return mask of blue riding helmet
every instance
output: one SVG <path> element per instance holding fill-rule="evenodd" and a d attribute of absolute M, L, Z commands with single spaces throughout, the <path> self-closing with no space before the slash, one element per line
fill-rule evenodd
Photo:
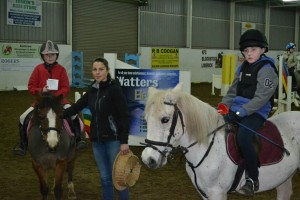
<path fill-rule="evenodd" d="M 291 42 L 286 45 L 286 50 L 293 49 L 297 46 L 293 43 Z"/>

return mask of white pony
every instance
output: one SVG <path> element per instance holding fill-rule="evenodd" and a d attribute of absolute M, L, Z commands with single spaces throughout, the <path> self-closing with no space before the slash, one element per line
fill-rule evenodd
<path fill-rule="evenodd" d="M 222 116 L 210 105 L 201 101 L 195 97 L 186 93 L 181 92 L 181 84 L 178 84 L 175 88 L 163 91 L 153 88 L 149 88 L 147 101 L 145 111 L 145 118 L 147 122 L 147 128 L 146 147 L 142 153 L 142 161 L 150 168 L 155 169 L 164 166 L 167 162 L 167 158 L 172 150 L 178 145 L 185 155 L 186 161 L 186 170 L 193 184 L 203 199 L 218 200 L 226 200 L 228 191 L 231 187 L 238 166 L 231 161 L 226 152 L 225 135 L 224 128 L 219 128 L 225 123 Z M 290 155 L 285 154 L 280 162 L 272 165 L 262 166 L 259 169 L 259 175 L 260 187 L 258 192 L 261 192 L 277 188 L 277 200 L 290 200 L 292 193 L 292 177 L 299 168 L 300 160 L 300 112 L 291 111 L 269 118 L 277 127 L 281 135 L 284 145 L 283 150 L 288 150 Z M 237 192 L 240 188 L 245 180 L 244 175 L 236 188 Z"/>

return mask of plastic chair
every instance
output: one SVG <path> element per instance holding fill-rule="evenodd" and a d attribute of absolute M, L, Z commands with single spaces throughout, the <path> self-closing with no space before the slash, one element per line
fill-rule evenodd
<path fill-rule="evenodd" d="M 131 54 L 125 53 L 125 63 L 132 65 L 139 68 L 139 55 L 137 54 Z"/>

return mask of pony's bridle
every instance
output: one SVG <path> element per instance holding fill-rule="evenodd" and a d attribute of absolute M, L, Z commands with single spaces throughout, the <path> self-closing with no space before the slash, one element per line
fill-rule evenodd
<path fill-rule="evenodd" d="M 176 127 L 178 116 L 179 115 L 181 121 L 183 132 L 184 135 L 184 128 L 185 126 L 183 121 L 183 117 L 181 112 L 178 108 L 176 104 L 168 102 L 164 102 L 164 104 L 174 106 L 174 110 L 172 122 L 167 142 L 160 142 L 147 139 L 145 139 L 145 143 L 141 143 L 141 144 L 147 146 L 145 147 L 150 147 L 162 154 L 165 157 L 167 157 L 166 153 L 168 152 L 166 148 L 164 151 L 160 151 L 156 146 L 160 146 L 169 147 L 172 149 L 170 150 L 168 157 L 174 156 L 171 154 L 175 153 L 179 149 L 182 153 L 184 155 L 188 153 L 189 151 L 188 149 L 197 144 L 199 142 L 194 142 L 187 147 L 183 147 L 181 146 L 175 147 L 171 144 L 170 143 L 171 138 L 174 137 L 174 132 Z M 206 198 L 207 198 L 207 196 L 204 192 L 199 186 L 197 182 L 196 174 L 195 169 L 200 166 L 208 155 L 214 143 L 215 136 L 217 131 L 223 128 L 227 123 L 224 124 L 218 127 L 210 133 L 207 135 L 213 135 L 213 136 L 208 148 L 205 153 L 201 160 L 199 161 L 197 165 L 193 165 L 190 161 L 186 160 L 187 163 L 193 172 L 194 174 L 194 180 L 197 188 L 200 193 Z"/>
<path fill-rule="evenodd" d="M 47 134 L 52 130 L 57 132 L 58 134 L 58 138 L 60 138 L 61 132 L 61 130 L 55 127 L 42 128 L 41 123 L 41 119 L 38 120 L 39 126 L 39 128 L 41 132 L 41 137 L 42 135 L 43 140 L 46 140 Z M 38 114 L 39 113 L 39 109 L 37 109 Z"/>
<path fill-rule="evenodd" d="M 56 131 L 58 133 L 58 137 L 60 137 L 61 133 L 61 130 L 58 129 L 54 127 L 49 127 L 45 129 L 44 129 L 41 127 L 40 127 L 42 138 L 45 139 L 47 134 L 52 130 Z"/>
<path fill-rule="evenodd" d="M 176 104 L 169 102 L 164 102 L 164 104 L 172 106 L 174 106 L 174 111 L 172 119 L 172 122 L 167 140 L 167 142 L 162 142 L 150 140 L 146 138 L 145 141 L 145 143 L 141 143 L 141 144 L 147 146 L 145 147 L 150 147 L 157 151 L 165 157 L 167 157 L 166 153 L 168 152 L 166 148 L 165 149 L 164 151 L 159 150 L 156 146 L 170 147 L 172 149 L 171 151 L 175 149 L 175 148 L 171 143 L 170 145 L 171 138 L 175 136 L 175 130 L 177 123 L 178 115 L 179 117 L 181 122 L 182 128 L 182 134 L 184 134 L 184 129 L 185 125 L 184 124 L 182 112 L 181 112 Z"/>

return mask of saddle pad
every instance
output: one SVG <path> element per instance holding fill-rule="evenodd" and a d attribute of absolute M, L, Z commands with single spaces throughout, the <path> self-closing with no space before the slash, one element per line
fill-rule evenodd
<path fill-rule="evenodd" d="M 263 166 L 275 164 L 281 161 L 283 157 L 283 150 L 266 140 L 258 136 L 260 140 L 262 148 L 260 153 L 259 154 L 259 161 L 261 166 Z M 242 164 L 243 160 L 241 156 L 235 143 L 235 137 L 233 133 L 229 133 L 227 134 L 226 143 L 226 147 L 227 153 L 230 159 L 237 165 Z M 258 132 L 265 137 L 277 144 L 283 147 L 283 142 L 279 132 L 276 126 L 271 122 L 267 120 L 265 124 L 265 127 L 259 131 Z"/>

